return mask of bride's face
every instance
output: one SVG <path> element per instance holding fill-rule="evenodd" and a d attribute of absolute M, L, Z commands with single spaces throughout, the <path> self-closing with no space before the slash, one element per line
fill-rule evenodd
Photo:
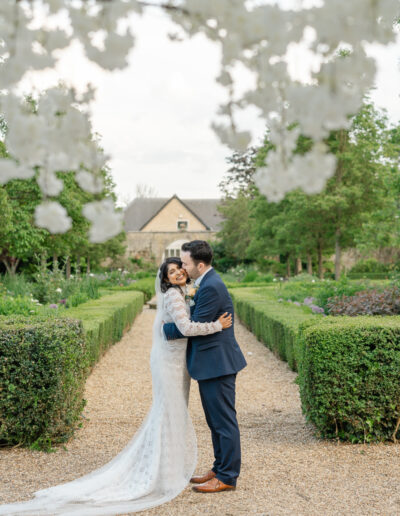
<path fill-rule="evenodd" d="M 171 284 L 176 284 L 180 286 L 184 286 L 186 285 L 187 277 L 188 277 L 186 272 L 184 269 L 173 263 L 172 263 L 168 265 L 168 270 L 167 275 L 168 279 Z"/>

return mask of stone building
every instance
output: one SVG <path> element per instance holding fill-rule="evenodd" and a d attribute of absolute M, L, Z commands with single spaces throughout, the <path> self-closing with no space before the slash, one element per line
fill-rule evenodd
<path fill-rule="evenodd" d="M 215 239 L 222 218 L 217 209 L 219 199 L 180 199 L 176 194 L 170 198 L 137 198 L 126 208 L 124 216 L 124 228 L 127 234 L 127 252 L 129 257 L 142 258 L 160 263 L 168 256 L 179 256 L 182 243 L 192 240 L 199 239 L 208 241 Z"/>

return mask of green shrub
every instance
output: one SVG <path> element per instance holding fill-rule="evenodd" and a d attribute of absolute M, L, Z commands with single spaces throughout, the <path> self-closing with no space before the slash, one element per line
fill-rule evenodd
<path fill-rule="evenodd" d="M 382 279 L 382 280 L 391 278 L 394 274 L 393 272 L 385 272 L 379 273 L 375 272 L 371 273 L 355 273 L 351 272 L 346 275 L 350 279 L 375 279 L 377 280 Z"/>
<path fill-rule="evenodd" d="M 69 308 L 71 307 L 75 307 L 79 305 L 88 301 L 89 301 L 89 296 L 84 292 L 80 292 L 78 291 L 67 298 L 66 306 Z"/>
<path fill-rule="evenodd" d="M 371 288 L 371 286 L 365 282 L 353 282 L 343 276 L 340 281 L 328 280 L 318 280 L 311 277 L 311 280 L 301 281 L 293 280 L 279 283 L 275 291 L 276 299 L 281 298 L 288 300 L 295 301 L 303 303 L 305 298 L 312 297 L 315 304 L 323 308 L 328 313 L 327 305 L 330 298 L 345 296 L 352 296 L 358 292 Z"/>
<path fill-rule="evenodd" d="M 292 370 L 297 370 L 298 356 L 298 337 L 301 325 L 313 323 L 320 315 L 311 314 L 308 308 L 278 303 L 274 296 L 272 288 L 268 288 L 235 289 L 230 291 L 235 307 L 235 313 L 246 326 L 264 343 L 283 360 L 287 361 Z"/>
<path fill-rule="evenodd" d="M 56 310 L 48 310 L 49 314 L 30 318 L 19 316 L 9 318 L 0 316 L 0 444 L 21 444 L 37 449 L 50 449 L 54 443 L 65 442 L 73 433 L 79 421 L 80 414 L 85 404 L 83 397 L 84 382 L 92 367 L 110 346 L 121 339 L 124 330 L 128 328 L 142 308 L 144 295 L 140 292 L 118 292 L 64 311 L 65 317 L 59 318 Z"/>
<path fill-rule="evenodd" d="M 258 275 L 257 271 L 253 270 L 252 271 L 248 271 L 245 275 L 242 280 L 245 283 L 250 283 L 255 281 L 258 279 Z"/>
<path fill-rule="evenodd" d="M 38 307 L 36 303 L 32 302 L 31 298 L 18 296 L 17 297 L 5 296 L 0 296 L 0 315 L 14 315 L 19 314 L 29 316 L 33 314 L 38 314 Z"/>
<path fill-rule="evenodd" d="M 143 292 L 145 297 L 145 301 L 149 301 L 155 294 L 155 277 L 154 277 L 140 279 L 126 286 L 119 286 L 111 287 L 110 290 L 115 291 L 138 291 Z"/>
<path fill-rule="evenodd" d="M 254 334 L 282 359 L 287 360 L 292 369 L 297 370 L 303 411 L 308 421 L 313 423 L 322 437 L 337 438 L 354 442 L 363 442 L 387 440 L 392 438 L 400 419 L 400 316 L 382 317 L 324 317 L 310 314 L 306 307 L 298 307 L 288 303 L 277 303 L 273 288 L 260 288 L 234 289 L 230 291 L 234 302 L 236 314 Z"/>
<path fill-rule="evenodd" d="M 104 296 L 97 300 L 92 300 L 78 306 L 70 309 L 65 312 L 68 317 L 78 319 L 82 321 L 86 339 L 90 365 L 95 364 L 104 353 L 113 343 L 118 342 L 121 338 L 125 329 L 129 327 L 135 318 L 142 309 L 144 301 L 143 293 L 139 292 L 117 292 Z"/>
<path fill-rule="evenodd" d="M 30 445 L 35 448 L 47 448 L 51 442 L 63 442 L 69 438 L 77 424 L 85 402 L 82 398 L 87 364 L 84 333 L 81 322 L 67 319 L 27 318 L 17 316 L 12 318 L 0 317 L 0 443 Z"/>
<path fill-rule="evenodd" d="M 391 269 L 390 265 L 384 264 L 373 258 L 368 258 L 370 259 L 361 260 L 352 267 L 350 271 L 352 273 L 385 273 L 390 272 Z"/>
<path fill-rule="evenodd" d="M 392 439 L 400 413 L 400 317 L 342 317 L 340 318 L 327 318 L 304 330 L 303 336 L 302 355 L 300 359 L 299 378 L 300 391 L 303 409 L 308 420 L 314 423 L 323 437 L 336 437 L 354 442 L 365 442 Z"/>
<path fill-rule="evenodd" d="M 7 273 L 2 278 L 2 282 L 5 288 L 8 292 L 14 296 L 19 296 L 23 297 L 31 295 L 31 285 L 23 273 L 17 274 L 12 275 Z"/>

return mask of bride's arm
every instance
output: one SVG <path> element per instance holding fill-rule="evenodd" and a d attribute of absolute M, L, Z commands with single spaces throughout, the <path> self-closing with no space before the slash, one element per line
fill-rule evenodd
<path fill-rule="evenodd" d="M 178 290 L 174 288 L 170 288 L 165 295 L 165 305 L 166 309 L 171 316 L 178 329 L 185 337 L 203 335 L 207 335 L 222 331 L 222 326 L 219 320 L 212 322 L 195 322 L 191 321 L 187 313 L 184 298 Z"/>

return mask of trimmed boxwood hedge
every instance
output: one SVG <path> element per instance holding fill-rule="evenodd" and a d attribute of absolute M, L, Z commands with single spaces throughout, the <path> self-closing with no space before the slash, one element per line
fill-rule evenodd
<path fill-rule="evenodd" d="M 336 437 L 354 442 L 382 441 L 396 438 L 400 422 L 400 316 L 360 316 L 358 317 L 329 317 L 304 330 L 302 337 L 303 341 L 299 372 L 300 391 L 303 409 L 309 421 L 314 423 L 323 437 Z"/>
<path fill-rule="evenodd" d="M 151 277 L 147 278 L 143 278 L 136 281 L 126 286 L 118 286 L 110 287 L 110 290 L 115 291 L 138 291 L 143 292 L 146 302 L 150 300 L 155 294 L 155 277 Z"/>
<path fill-rule="evenodd" d="M 395 316 L 379 317 L 324 317 L 305 313 L 303 309 L 286 303 L 278 303 L 270 289 L 236 289 L 231 292 L 237 315 L 254 334 L 299 373 L 298 380 L 303 411 L 307 419 L 315 425 L 320 436 L 327 438 L 337 438 L 354 442 L 382 441 L 391 439 L 396 440 L 400 425 L 400 317 Z"/>
<path fill-rule="evenodd" d="M 85 382 L 93 365 L 110 345 L 120 339 L 124 331 L 132 322 L 143 306 L 143 294 L 139 292 L 119 292 L 99 299 L 90 301 L 67 311 L 68 317 L 55 316 L 51 317 L 40 316 L 32 317 L 16 316 L 12 317 L 0 316 L 0 444 L 5 445 L 18 444 L 37 449 L 51 450 L 52 444 L 66 442 L 80 423 L 81 413 L 87 401 L 83 397 Z"/>
<path fill-rule="evenodd" d="M 123 291 L 109 294 L 96 300 L 92 300 L 77 307 L 69 309 L 67 313 L 68 317 L 78 319 L 82 321 L 86 339 L 86 346 L 90 365 L 95 364 L 105 351 L 114 343 L 120 340 L 125 329 L 132 323 L 136 316 L 142 309 L 144 302 L 144 293 L 135 291 L 121 292 Z"/>
<path fill-rule="evenodd" d="M 273 292 L 273 287 L 266 287 L 262 288 L 246 288 L 230 291 L 235 307 L 235 312 L 242 322 L 264 343 L 283 360 L 287 361 L 290 367 L 297 372 L 297 367 L 299 352 L 299 333 L 302 327 L 314 323 L 316 319 L 322 316 L 311 314 L 306 307 L 298 307 L 292 304 L 284 303 L 278 303 Z"/>

